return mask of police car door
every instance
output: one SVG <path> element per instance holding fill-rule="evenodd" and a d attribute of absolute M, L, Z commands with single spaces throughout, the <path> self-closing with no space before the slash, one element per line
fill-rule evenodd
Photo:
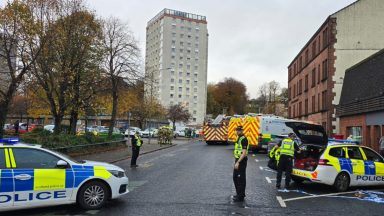
<path fill-rule="evenodd" d="M 369 179 L 368 179 L 371 183 L 371 185 L 383 185 L 384 183 L 384 159 L 378 154 L 372 150 L 367 148 L 361 147 L 363 148 L 361 148 L 364 154 L 366 159 L 364 163 L 365 163 L 366 174 L 367 172 L 371 175 Z"/>
<path fill-rule="evenodd" d="M 366 185 L 369 183 L 365 181 L 363 181 L 363 177 L 365 174 L 365 169 L 364 160 L 359 147 L 357 146 L 348 146 L 347 149 L 347 153 L 348 157 L 350 160 L 352 168 L 351 185 Z"/>
<path fill-rule="evenodd" d="M 14 177 L 15 192 L 14 201 L 14 206 L 22 205 L 33 206 L 37 205 L 58 204 L 67 202 L 70 198 L 72 194 L 73 178 L 73 173 L 69 166 L 68 168 L 58 168 L 56 163 L 62 159 L 43 150 L 32 148 L 26 148 L 18 147 L 13 149 L 13 155 L 15 160 Z"/>
<path fill-rule="evenodd" d="M 13 206 L 13 198 L 14 194 L 13 187 L 13 176 L 11 166 L 11 162 L 9 156 L 8 149 L 0 147 L 0 209 L 5 208 L 9 208 Z"/>

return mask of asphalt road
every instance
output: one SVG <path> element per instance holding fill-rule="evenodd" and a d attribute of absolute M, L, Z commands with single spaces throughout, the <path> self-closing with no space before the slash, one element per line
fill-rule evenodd
<path fill-rule="evenodd" d="M 266 168 L 267 158 L 265 154 L 249 155 L 247 174 L 247 196 L 245 202 L 239 204 L 231 202 L 230 196 L 234 194 L 234 187 L 232 181 L 232 168 L 233 164 L 232 153 L 233 146 L 208 146 L 201 142 L 194 142 L 181 145 L 142 156 L 138 161 L 140 167 L 136 169 L 129 168 L 129 161 L 122 161 L 116 164 L 126 169 L 130 182 L 130 193 L 120 199 L 109 202 L 105 208 L 95 211 L 84 211 L 73 205 L 35 209 L 4 213 L 6 215 L 144 215 L 284 215 L 381 215 L 384 210 L 384 188 L 353 188 L 349 193 L 341 194 L 336 194 L 331 187 L 309 183 L 305 183 L 299 186 L 295 185 L 291 191 L 276 191 L 275 186 L 275 172 Z"/>

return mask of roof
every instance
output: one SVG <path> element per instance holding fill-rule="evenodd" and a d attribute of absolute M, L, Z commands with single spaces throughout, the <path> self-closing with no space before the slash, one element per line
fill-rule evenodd
<path fill-rule="evenodd" d="M 337 116 L 343 116 L 352 115 L 371 112 L 384 110 L 384 87 L 383 83 L 384 79 L 384 49 L 367 58 L 357 64 L 346 70 L 339 104 L 337 107 Z"/>
<path fill-rule="evenodd" d="M 370 99 L 376 97 L 380 96 L 384 94 L 384 87 L 383 83 L 384 79 L 384 48 L 382 50 L 374 54 L 355 65 L 348 69 L 346 71 L 343 84 L 340 101 L 339 105 L 343 105 L 362 100 Z"/>

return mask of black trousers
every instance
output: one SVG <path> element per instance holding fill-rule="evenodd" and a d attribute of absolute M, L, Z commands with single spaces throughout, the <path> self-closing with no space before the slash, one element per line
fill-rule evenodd
<path fill-rule="evenodd" d="M 140 147 L 134 146 L 133 144 L 132 148 L 132 152 L 131 165 L 136 165 L 137 158 L 139 157 Z"/>
<path fill-rule="evenodd" d="M 282 175 L 283 170 L 285 173 L 285 185 L 286 187 L 289 186 L 291 180 L 291 176 L 293 165 L 293 157 L 286 155 L 281 155 L 279 161 L 277 169 L 277 180 L 276 185 L 279 186 L 281 185 Z"/>
<path fill-rule="evenodd" d="M 240 162 L 239 167 L 239 169 L 234 169 L 233 174 L 233 179 L 236 190 L 237 195 L 239 198 L 243 198 L 245 197 L 246 179 L 246 173 L 247 161 L 247 157 L 246 157 Z M 236 159 L 235 162 L 236 163 L 238 159 Z"/>

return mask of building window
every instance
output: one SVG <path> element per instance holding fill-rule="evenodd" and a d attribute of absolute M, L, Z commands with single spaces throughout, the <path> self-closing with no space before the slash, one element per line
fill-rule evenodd
<path fill-rule="evenodd" d="M 171 78 L 171 83 L 174 83 L 174 78 Z"/>
<path fill-rule="evenodd" d="M 303 65 L 302 62 L 303 64 L 302 60 L 302 56 L 300 56 L 299 61 L 299 72 L 303 67 Z"/>
<path fill-rule="evenodd" d="M 323 48 L 325 48 L 328 44 L 329 40 L 328 39 L 328 28 L 326 28 L 323 32 Z"/>
<path fill-rule="evenodd" d="M 194 109 L 193 114 L 196 114 L 198 112 L 195 110 Z"/>
<path fill-rule="evenodd" d="M 295 62 L 294 65 L 294 77 L 297 73 L 297 67 Z M 293 77 L 292 76 L 292 78 L 293 78 Z"/>
<path fill-rule="evenodd" d="M 290 67 L 288 77 L 289 79 L 287 80 L 291 80 L 291 73 L 292 71 Z"/>
<path fill-rule="evenodd" d="M 312 113 L 315 113 L 316 112 L 315 108 L 316 102 L 316 96 L 312 96 L 312 102 L 311 100 L 312 104 L 312 108 L 311 106 Z"/>
<path fill-rule="evenodd" d="M 174 90 L 174 86 L 170 86 L 170 89 L 173 90 Z"/>
<path fill-rule="evenodd" d="M 186 88 L 186 91 L 189 92 L 190 90 L 190 88 Z"/>
<path fill-rule="evenodd" d="M 321 98 L 319 97 L 321 97 L 320 93 L 318 93 L 317 102 L 318 100 L 317 107 L 317 111 L 320 111 L 321 107 Z"/>
<path fill-rule="evenodd" d="M 320 76 L 321 75 L 320 64 L 318 66 L 318 70 L 317 71 L 318 75 L 317 84 L 319 84 L 321 79 Z"/>
<path fill-rule="evenodd" d="M 312 47 L 312 59 L 314 59 L 316 55 L 316 42 L 317 41 L 313 42 Z"/>
<path fill-rule="evenodd" d="M 305 52 L 305 65 L 307 65 L 309 60 L 309 55 L 308 48 Z"/>
<path fill-rule="evenodd" d="M 322 110 L 325 111 L 327 110 L 327 90 L 326 90 L 322 92 Z"/>
<path fill-rule="evenodd" d="M 179 84 L 183 83 L 182 82 L 182 79 L 179 79 Z"/>
<path fill-rule="evenodd" d="M 292 90 L 290 86 L 288 89 L 288 100 L 292 99 L 291 98 L 291 90 Z"/>
<path fill-rule="evenodd" d="M 299 102 L 299 116 L 302 116 L 303 115 L 302 110 L 302 102 Z"/>
<path fill-rule="evenodd" d="M 323 60 L 323 66 L 322 77 L 322 81 L 325 81 L 328 77 L 328 61 L 327 58 L 324 62 Z"/>
<path fill-rule="evenodd" d="M 182 87 L 179 87 L 179 92 L 183 91 L 182 90 Z"/>
<path fill-rule="evenodd" d="M 178 95 L 178 98 L 182 98 L 182 95 Z"/>
<path fill-rule="evenodd" d="M 312 85 L 311 86 L 312 88 L 315 87 L 316 83 L 316 69 L 315 67 L 312 71 Z"/>
<path fill-rule="evenodd" d="M 303 91 L 302 86 L 302 79 L 300 79 L 299 82 L 299 94 L 302 94 L 302 89 Z"/>
<path fill-rule="evenodd" d="M 174 95 L 172 94 L 170 94 L 170 98 L 173 98 Z"/>
<path fill-rule="evenodd" d="M 197 88 L 194 88 L 194 92 L 196 93 L 197 92 Z"/>
<path fill-rule="evenodd" d="M 305 99 L 305 115 L 308 115 L 308 99 Z"/>
<path fill-rule="evenodd" d="M 347 136 L 348 138 L 351 134 L 352 135 L 352 139 L 355 141 L 356 141 L 360 144 L 362 143 L 363 137 L 362 131 L 362 127 L 358 126 L 353 126 L 355 127 L 349 127 L 345 128 L 347 129 Z"/>
<path fill-rule="evenodd" d="M 183 64 L 179 64 L 179 68 L 182 68 L 183 66 Z"/>
<path fill-rule="evenodd" d="M 296 92 L 296 84 L 294 84 L 293 91 L 293 98 L 295 98 L 297 93 Z"/>
<path fill-rule="evenodd" d="M 305 84 L 304 91 L 307 92 L 308 90 L 308 75 L 306 75 L 305 78 Z"/>

